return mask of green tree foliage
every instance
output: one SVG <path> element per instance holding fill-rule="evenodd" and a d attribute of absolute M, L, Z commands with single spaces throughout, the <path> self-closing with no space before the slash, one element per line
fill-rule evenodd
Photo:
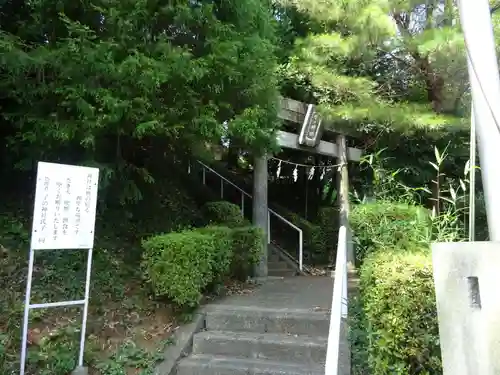
<path fill-rule="evenodd" d="M 310 25 L 308 32 L 297 36 L 293 53 L 283 67 L 283 74 L 286 79 L 286 90 L 296 96 L 303 96 L 322 104 L 323 114 L 337 126 L 347 126 L 353 131 L 370 131 L 374 128 L 408 133 L 418 129 L 460 128 L 464 121 L 459 117 L 465 115 L 469 107 L 468 85 L 463 38 L 459 26 L 457 9 L 453 1 L 346 0 L 342 1 L 280 0 L 284 15 L 290 15 L 290 8 L 306 17 Z M 289 22 L 293 22 L 293 16 L 288 16 Z"/>
<path fill-rule="evenodd" d="M 433 170 L 429 163 L 434 161 L 434 147 L 440 150 L 448 149 L 450 156 L 443 167 L 447 176 L 461 177 L 463 166 L 469 158 L 469 145 L 470 93 L 464 45 L 456 2 L 441 0 L 424 1 L 366 0 L 319 1 L 307 0 L 276 0 L 274 8 L 280 26 L 279 31 L 282 48 L 280 52 L 282 91 L 283 95 L 307 102 L 317 103 L 333 129 L 344 129 L 356 138 L 351 145 L 366 150 L 367 155 L 385 148 L 388 168 L 400 171 L 400 175 L 409 186 L 430 186 L 433 179 Z M 497 0 L 491 2 L 492 16 L 497 48 L 500 44 L 500 7 Z M 367 176 L 353 168 L 351 172 L 351 181 L 355 186 Z M 296 162 L 309 163 L 303 158 Z"/>
<path fill-rule="evenodd" d="M 115 0 L 79 1 L 75 2 L 38 0 L 17 2 L 9 1 L 2 7 L 0 38 L 0 102 L 3 125 L 2 135 L 7 147 L 5 163 L 28 169 L 33 168 L 33 161 L 41 159 L 100 165 L 108 178 L 138 177 L 152 182 L 148 161 L 155 158 L 158 165 L 165 153 L 190 148 L 202 142 L 217 140 L 224 134 L 235 134 L 245 141 L 246 147 L 269 147 L 276 125 L 276 102 L 277 95 L 274 29 L 272 16 L 266 0 L 213 1 Z"/>

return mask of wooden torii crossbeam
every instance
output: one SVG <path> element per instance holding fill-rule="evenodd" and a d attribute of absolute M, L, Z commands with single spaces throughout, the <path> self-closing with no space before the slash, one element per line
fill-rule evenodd
<path fill-rule="evenodd" d="M 301 146 L 299 142 L 300 134 L 296 134 L 284 131 L 278 131 L 277 137 L 279 145 L 282 147 L 301 150 L 314 153 L 338 158 L 340 156 L 338 144 L 320 140 L 315 147 Z M 305 123 L 309 105 L 302 102 L 287 98 L 280 98 L 280 109 L 278 115 L 280 119 L 304 125 L 302 131 L 304 131 Z M 362 151 L 360 149 L 349 147 L 347 150 L 347 160 L 352 161 L 359 161 L 362 155 Z M 319 136 L 321 136 L 322 131 L 319 131 Z"/>

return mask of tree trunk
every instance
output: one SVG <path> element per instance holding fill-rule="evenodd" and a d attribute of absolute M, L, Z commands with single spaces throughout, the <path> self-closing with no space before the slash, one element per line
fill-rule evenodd
<path fill-rule="evenodd" d="M 426 87 L 427 97 L 433 108 L 436 113 L 442 113 L 444 109 L 443 107 L 444 101 L 444 93 L 445 83 L 443 78 L 439 76 L 434 72 L 428 59 L 428 57 L 417 56 L 416 58 L 421 71 L 424 76 Z"/>

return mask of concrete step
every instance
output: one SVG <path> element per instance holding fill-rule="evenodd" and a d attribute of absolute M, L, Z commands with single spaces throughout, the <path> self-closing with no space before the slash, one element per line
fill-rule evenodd
<path fill-rule="evenodd" d="M 268 261 L 268 269 L 289 269 L 296 270 L 290 264 L 284 261 Z"/>
<path fill-rule="evenodd" d="M 286 268 L 282 269 L 268 269 L 268 274 L 269 276 L 286 277 L 291 276 L 295 276 L 297 275 L 297 271 L 292 269 Z"/>
<path fill-rule="evenodd" d="M 278 262 L 282 262 L 282 260 L 278 254 L 272 253 L 274 254 L 268 254 L 268 263 Z"/>
<path fill-rule="evenodd" d="M 293 310 L 289 309 L 279 310 L 253 307 L 245 308 L 242 307 L 234 308 L 223 306 L 220 308 L 215 308 L 207 311 L 206 318 L 206 330 L 241 332 L 268 333 L 306 335 L 317 337 L 328 337 L 330 320 L 329 311 L 317 312 L 306 310 Z"/>
<path fill-rule="evenodd" d="M 319 366 L 324 365 L 326 355 L 327 343 L 327 339 L 323 337 L 317 337 L 281 334 L 220 331 L 206 331 L 198 333 L 194 336 L 193 345 L 193 354 L 199 354 L 240 358 L 259 359 L 289 363 L 301 364 L 305 366 Z"/>
<path fill-rule="evenodd" d="M 256 359 L 242 359 L 227 357 L 223 357 L 200 355 L 193 355 L 180 361 L 176 370 L 176 375 L 324 375 L 324 368 L 316 366 L 306 367 L 301 365 Z"/>

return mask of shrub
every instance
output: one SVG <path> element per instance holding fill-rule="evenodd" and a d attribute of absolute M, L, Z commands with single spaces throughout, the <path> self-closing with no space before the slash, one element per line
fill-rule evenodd
<path fill-rule="evenodd" d="M 212 226 L 198 229 L 203 233 L 209 233 L 217 238 L 220 236 L 224 236 L 228 239 L 230 244 L 228 247 L 231 259 L 228 264 L 225 252 L 222 249 L 220 253 L 224 258 L 219 260 L 221 269 L 217 270 L 219 275 L 226 276 L 227 274 L 236 279 L 244 281 L 253 274 L 253 267 L 259 262 L 263 247 L 264 236 L 264 232 L 259 228 L 251 226 L 236 228 L 232 228 Z M 223 281 L 219 279 L 215 281 Z"/>
<path fill-rule="evenodd" d="M 245 281 L 248 277 L 253 275 L 254 266 L 259 262 L 263 251 L 264 233 L 260 228 L 250 226 L 246 227 L 236 228 L 232 230 L 232 241 L 233 259 L 231 265 L 231 275 L 238 280 Z"/>
<path fill-rule="evenodd" d="M 360 285 L 368 347 L 368 365 L 371 375 L 381 375 L 392 374 L 396 375 L 433 374 L 441 373 L 441 364 L 438 327 L 430 252 L 426 250 L 403 252 L 398 249 L 388 249 L 374 252 L 366 258 L 360 272 Z"/>
<path fill-rule="evenodd" d="M 147 280 L 151 285 L 156 296 L 165 296 L 171 299 L 180 306 L 186 306 L 195 307 L 199 302 L 202 291 L 227 270 L 231 257 L 229 249 L 231 249 L 230 239 L 227 235 L 223 235 L 224 228 L 217 232 L 208 230 L 204 232 L 191 230 L 154 236 L 142 242 L 144 250 L 142 266 Z"/>
<path fill-rule="evenodd" d="M 212 255 L 212 271 L 214 276 L 211 282 L 213 284 L 217 284 L 223 281 L 224 277 L 228 275 L 233 257 L 233 253 L 232 234 L 233 230 L 227 227 L 219 226 L 208 226 L 195 230 L 199 233 L 208 234 L 214 238 L 219 247 Z"/>
<path fill-rule="evenodd" d="M 304 261 L 311 264 L 323 263 L 328 260 L 328 256 L 331 250 L 327 239 L 332 236 L 331 232 L 327 234 L 322 225 L 330 225 L 325 222 L 321 222 L 317 224 L 309 221 L 297 214 L 281 206 L 273 205 L 273 208 L 283 217 L 302 230 L 304 244 L 303 248 L 304 254 Z M 280 241 L 279 245 L 284 248 L 289 249 L 297 248 L 297 239 L 296 232 L 287 225 L 278 220 L 275 220 L 271 214 L 272 225 L 271 223 L 271 230 L 274 238 L 278 237 Z M 339 230 L 334 224 L 326 230 L 333 228 L 335 233 Z M 335 209 L 329 207 L 325 209 L 325 219 L 326 217 L 326 211 L 335 211 Z M 336 238 L 335 240 L 334 248 L 336 248 Z M 328 223 L 331 223 L 330 218 L 328 218 Z M 293 237 L 289 234 L 293 233 Z M 334 213 L 333 215 L 339 215 Z"/>
<path fill-rule="evenodd" d="M 217 225 L 222 225 L 226 226 L 230 228 L 241 227 L 249 224 L 247 220 L 243 216 L 240 209 L 237 205 L 224 201 L 217 202 L 210 202 L 204 205 L 203 210 L 210 224 Z"/>
<path fill-rule="evenodd" d="M 294 213 L 288 213 L 287 218 L 295 225 L 302 229 L 304 242 L 304 254 L 305 258 L 309 264 L 319 264 L 328 261 L 329 251 L 332 249 L 328 249 L 325 234 L 320 225 L 311 222 Z"/>
<path fill-rule="evenodd" d="M 396 248 L 403 249 L 417 245 L 425 245 L 429 243 L 431 232 L 431 224 L 429 212 L 425 208 L 413 205 L 402 204 L 386 201 L 377 201 L 377 202 L 355 205 L 350 215 L 350 222 L 354 237 L 356 248 L 356 256 L 358 263 L 362 263 L 363 259 L 374 249 Z"/>
<path fill-rule="evenodd" d="M 369 344 L 367 334 L 367 328 L 366 317 L 363 311 L 363 305 L 361 297 L 358 293 L 353 295 L 349 296 L 349 302 L 348 323 L 349 329 L 348 338 L 351 350 L 351 373 L 354 375 L 369 375 L 368 362 L 368 352 Z"/>

